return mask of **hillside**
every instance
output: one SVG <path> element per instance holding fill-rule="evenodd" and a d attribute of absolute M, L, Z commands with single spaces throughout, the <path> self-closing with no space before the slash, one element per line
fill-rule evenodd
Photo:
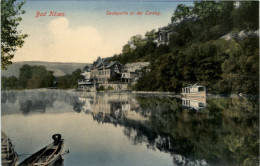
<path fill-rule="evenodd" d="M 9 76 L 14 76 L 18 77 L 19 75 L 19 70 L 23 65 L 27 64 L 31 66 L 37 65 L 37 66 L 41 65 L 45 66 L 47 70 L 54 71 L 54 76 L 62 76 L 68 74 L 70 74 L 77 69 L 81 69 L 81 70 L 87 65 L 89 64 L 85 63 L 67 63 L 49 62 L 31 61 L 28 61 L 24 62 L 13 62 L 13 64 L 9 66 L 7 70 L 2 70 L 1 73 L 2 76 L 11 77 Z"/>
<path fill-rule="evenodd" d="M 124 64 L 132 62 L 141 62 L 150 61 L 150 65 L 151 73 L 144 73 L 135 86 L 135 90 L 150 91 L 169 91 L 180 92 L 182 88 L 190 84 L 198 83 L 207 87 L 207 92 L 212 93 L 228 94 L 233 93 L 258 94 L 259 76 L 259 2 L 255 1 L 242 1 L 238 3 L 231 1 L 223 1 L 217 2 L 213 1 L 207 2 L 203 1 L 201 2 L 194 2 L 194 6 L 187 6 L 182 4 L 178 5 L 171 18 L 171 22 L 166 26 L 161 28 L 157 31 L 153 30 L 146 33 L 145 36 L 138 35 L 131 37 L 128 43 L 123 46 L 121 53 L 110 58 L 113 61 L 118 61 Z"/>

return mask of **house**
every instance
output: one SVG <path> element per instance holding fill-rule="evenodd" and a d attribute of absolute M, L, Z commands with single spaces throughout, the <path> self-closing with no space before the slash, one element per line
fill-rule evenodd
<path fill-rule="evenodd" d="M 78 80 L 78 88 L 89 88 L 93 86 L 93 81 L 91 81 L 91 71 L 93 68 L 93 66 L 91 65 L 87 65 L 83 70 L 81 74 L 83 77 L 84 75 L 84 79 L 82 79 Z"/>
<path fill-rule="evenodd" d="M 141 70 L 145 67 L 148 67 L 150 64 L 150 62 L 138 62 L 134 63 L 127 63 L 124 68 L 126 70 L 130 72 L 136 72 L 137 70 Z"/>
<path fill-rule="evenodd" d="M 93 82 L 87 80 L 81 79 L 79 80 L 78 81 L 78 88 L 82 88 L 87 90 L 92 91 L 91 89 L 94 85 L 94 82 Z"/>
<path fill-rule="evenodd" d="M 206 87 L 199 85 L 196 83 L 197 84 L 187 86 L 187 87 L 182 88 L 182 93 L 180 94 L 186 97 L 206 97 Z"/>
<path fill-rule="evenodd" d="M 120 81 L 121 75 L 122 70 L 123 66 L 122 64 L 116 61 L 109 61 L 109 58 L 99 58 L 95 61 L 94 61 L 92 65 L 89 65 L 84 68 L 82 73 L 80 74 L 84 76 L 84 79 L 80 80 L 78 80 L 78 87 L 81 88 L 90 88 L 94 86 L 94 88 L 96 84 L 102 84 L 107 83 L 113 81 Z"/>
<path fill-rule="evenodd" d="M 126 89 L 128 85 L 119 83 L 135 83 L 142 75 L 144 68 L 148 67 L 150 64 L 149 62 L 145 62 L 129 63 L 124 66 L 120 63 L 117 61 L 109 61 L 109 58 L 99 58 L 95 61 L 94 61 L 92 65 L 89 65 L 84 68 L 82 74 L 85 78 L 81 80 L 78 80 L 78 87 L 81 88 L 92 91 L 96 86 L 104 86 L 105 88 L 110 87 L 111 87 L 115 90 L 119 90 Z M 146 72 L 148 72 L 148 69 L 145 69 Z"/>
<path fill-rule="evenodd" d="M 130 83 L 137 80 L 138 78 L 138 73 L 134 72 L 129 72 L 125 71 L 127 72 L 122 72 L 121 82 L 122 81 L 124 83 Z"/>
<path fill-rule="evenodd" d="M 85 67 L 82 72 L 81 75 L 85 77 L 83 78 L 88 81 L 90 81 L 91 75 L 91 69 L 93 69 L 93 67 L 91 64 L 89 67 L 89 65 Z"/>
<path fill-rule="evenodd" d="M 96 81 L 97 81 L 100 74 L 99 71 L 100 70 L 102 69 L 110 63 L 108 60 L 108 58 L 98 58 L 97 61 L 93 62 L 93 66 L 91 70 L 90 69 L 90 74 L 91 78 L 95 80 Z"/>
<path fill-rule="evenodd" d="M 160 44 L 164 44 L 168 45 L 169 44 L 170 36 L 171 35 L 175 32 L 172 30 L 168 30 L 160 29 L 159 27 L 158 33 L 157 46 L 162 45 Z"/>
<path fill-rule="evenodd" d="M 149 66 L 150 63 L 148 62 L 139 62 L 135 63 L 128 63 L 125 65 L 121 75 L 121 82 L 126 83 L 131 83 L 135 82 L 141 77 L 142 73 L 142 69 Z"/>
<path fill-rule="evenodd" d="M 116 61 L 112 62 L 107 63 L 109 64 L 104 64 L 98 67 L 97 70 L 98 70 L 96 74 L 97 82 L 100 83 L 107 83 L 109 81 L 119 81 L 120 79 L 122 69 L 123 65 L 120 63 Z"/>
<path fill-rule="evenodd" d="M 98 74 L 98 70 L 97 68 L 105 64 L 109 63 L 107 59 L 108 58 L 102 58 L 104 59 L 99 58 L 95 61 L 94 61 L 92 65 L 87 65 L 83 70 L 81 74 L 83 77 L 84 75 L 84 79 L 78 80 L 78 87 L 81 88 L 86 88 L 88 89 L 96 85 L 93 84 L 95 84 Z"/>

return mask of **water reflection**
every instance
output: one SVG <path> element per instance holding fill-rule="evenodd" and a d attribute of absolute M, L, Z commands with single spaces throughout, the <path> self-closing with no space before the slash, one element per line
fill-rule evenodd
<path fill-rule="evenodd" d="M 202 97 L 204 98 L 182 98 L 182 104 L 183 108 L 194 109 L 198 111 L 202 110 L 206 108 L 206 97 Z"/>
<path fill-rule="evenodd" d="M 243 98 L 210 98 L 206 100 L 182 99 L 162 97 L 150 97 L 136 96 L 127 94 L 87 93 L 78 93 L 54 90 L 55 91 L 38 92 L 34 91 L 8 92 L 2 92 L 2 115 L 21 113 L 25 115 L 39 113 L 61 113 L 56 110 L 66 104 L 70 106 L 71 110 L 62 110 L 65 111 L 84 112 L 100 124 L 110 124 L 123 127 L 123 133 L 134 145 L 145 144 L 147 148 L 171 154 L 172 158 L 172 162 L 176 165 L 256 165 L 257 159 L 259 155 L 258 146 L 259 140 L 258 136 L 259 130 L 258 124 L 259 120 L 258 115 L 258 100 L 254 101 Z M 14 111 L 9 112 L 11 103 Z M 191 111 L 191 109 L 200 110 L 204 111 Z"/>

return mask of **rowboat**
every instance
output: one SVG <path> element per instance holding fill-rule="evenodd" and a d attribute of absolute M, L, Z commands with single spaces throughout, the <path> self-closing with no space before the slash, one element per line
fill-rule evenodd
<path fill-rule="evenodd" d="M 32 155 L 19 164 L 18 166 L 53 166 L 57 160 L 61 158 L 62 151 L 64 146 L 64 140 L 62 139 L 60 134 L 56 134 L 51 137 L 54 139 L 54 142 L 48 145 Z"/>
<path fill-rule="evenodd" d="M 14 150 L 14 146 L 11 142 L 11 141 L 6 135 L 4 132 L 1 132 L 1 160 L 2 166 L 15 166 L 15 162 L 16 163 L 18 159 L 18 155 L 17 154 Z"/>

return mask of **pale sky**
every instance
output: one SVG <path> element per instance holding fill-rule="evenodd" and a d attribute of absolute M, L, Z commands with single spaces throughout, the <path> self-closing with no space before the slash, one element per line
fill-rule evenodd
<path fill-rule="evenodd" d="M 191 6 L 193 2 L 142 2 L 98 1 L 27 1 L 23 8 L 26 10 L 19 28 L 25 33 L 29 35 L 29 37 L 25 39 L 25 43 L 23 47 L 17 51 L 13 60 L 14 62 L 21 61 L 36 61 L 59 62 L 72 62 L 91 63 L 99 57 L 109 57 L 118 54 L 122 51 L 122 46 L 128 42 L 131 36 L 138 34 L 144 35 L 145 32 L 165 26 L 169 24 L 172 15 L 177 5 L 181 3 Z M 116 15 L 106 15 L 107 11 L 114 12 L 129 12 L 128 15 L 115 16 Z M 65 13 L 66 16 L 48 16 L 50 11 L 61 12 Z M 146 10 L 160 12 L 160 16 L 154 15 L 145 15 Z M 38 11 L 42 13 L 47 12 L 46 16 L 35 18 Z M 143 15 L 129 15 L 131 11 L 137 13 L 139 11 L 144 12 Z"/>

